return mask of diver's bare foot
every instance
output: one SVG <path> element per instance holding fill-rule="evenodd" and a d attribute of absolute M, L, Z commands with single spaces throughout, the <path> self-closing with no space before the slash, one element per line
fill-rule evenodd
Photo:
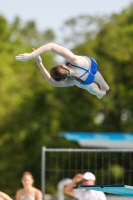
<path fill-rule="evenodd" d="M 107 85 L 102 86 L 104 85 L 100 85 L 101 90 L 104 91 L 108 91 L 109 90 L 109 86 L 106 84 Z"/>
<path fill-rule="evenodd" d="M 106 94 L 106 93 L 107 92 L 102 90 L 98 96 L 97 94 L 97 98 L 100 99 Z"/>

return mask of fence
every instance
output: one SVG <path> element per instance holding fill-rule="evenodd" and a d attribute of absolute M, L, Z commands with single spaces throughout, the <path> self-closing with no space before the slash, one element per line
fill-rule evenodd
<path fill-rule="evenodd" d="M 79 173 L 83 173 L 87 171 L 90 171 L 96 175 L 97 180 L 96 184 L 99 185 L 123 184 L 126 185 L 133 185 L 133 149 L 54 149 L 42 147 L 42 159 L 41 182 L 42 192 L 43 194 L 47 193 L 51 194 L 60 200 L 64 200 L 67 196 L 57 196 L 58 191 L 57 190 L 57 186 L 60 181 L 64 179 L 72 179 L 75 174 Z M 133 199 L 133 198 L 115 196 L 116 200 L 120 198 L 124 200 Z M 113 197 L 107 195 L 107 199 L 111 200 L 111 198 L 114 199 L 114 195 Z M 63 190 L 62 193 L 63 195 Z"/>

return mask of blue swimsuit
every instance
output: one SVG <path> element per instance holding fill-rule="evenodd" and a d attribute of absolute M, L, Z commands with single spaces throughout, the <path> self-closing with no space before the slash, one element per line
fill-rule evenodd
<path fill-rule="evenodd" d="M 85 71 L 79 78 L 83 77 L 86 73 L 88 73 L 88 77 L 87 78 L 84 82 L 83 84 L 90 84 L 94 82 L 95 75 L 98 70 L 98 66 L 96 62 L 93 58 L 89 57 L 89 58 L 91 61 L 91 65 L 89 70 L 87 70 L 84 68 L 80 66 L 74 65 L 68 62 L 66 62 L 67 67 L 69 64 L 70 64 L 75 67 L 81 69 Z"/>

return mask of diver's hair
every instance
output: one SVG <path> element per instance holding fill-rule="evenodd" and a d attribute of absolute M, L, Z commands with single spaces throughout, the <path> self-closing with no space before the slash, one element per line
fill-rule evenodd
<path fill-rule="evenodd" d="M 75 80 L 81 83 L 81 84 L 85 84 L 85 82 L 79 78 L 75 76 L 70 76 L 70 71 L 62 66 L 63 65 L 59 65 L 52 67 L 50 70 L 50 74 L 52 78 L 56 81 L 60 81 L 65 79 L 66 78 L 71 78 L 71 80 Z"/>
<path fill-rule="evenodd" d="M 63 65 L 57 65 L 59 66 L 55 66 L 50 69 L 50 74 L 52 78 L 56 81 L 60 81 L 66 79 L 64 78 L 69 78 L 70 76 L 70 71 L 62 66 Z"/>
<path fill-rule="evenodd" d="M 33 175 L 28 171 L 27 171 L 22 174 L 22 178 L 23 180 L 24 176 L 29 175 L 27 176 L 31 176 L 31 177 L 34 181 Z"/>

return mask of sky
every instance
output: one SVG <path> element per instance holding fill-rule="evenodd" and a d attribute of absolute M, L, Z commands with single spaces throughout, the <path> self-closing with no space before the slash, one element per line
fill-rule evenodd
<path fill-rule="evenodd" d="M 129 6 L 133 1 L 133 0 L 46 0 L 10 0 L 0 0 L 0 14 L 1 14 L 11 23 L 16 16 L 20 17 L 21 21 L 24 23 L 31 20 L 35 21 L 39 30 L 45 30 L 49 28 L 51 28 L 56 31 L 58 31 L 65 21 L 81 14 L 96 15 L 105 15 L 105 14 L 109 15 L 113 13 L 118 13 Z"/>

